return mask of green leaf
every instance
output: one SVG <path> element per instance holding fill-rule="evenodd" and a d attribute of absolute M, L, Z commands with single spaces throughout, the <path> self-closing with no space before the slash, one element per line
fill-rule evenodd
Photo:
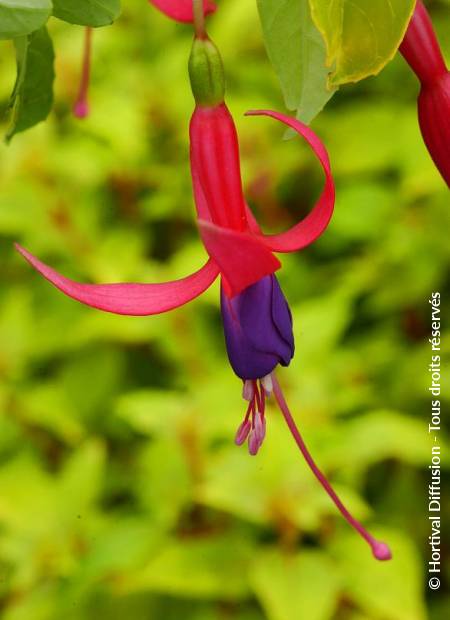
<path fill-rule="evenodd" d="M 27 36 L 15 39 L 17 66 L 17 77 L 11 98 L 10 104 L 13 109 L 13 119 L 6 137 L 7 141 L 11 140 L 14 135 L 31 127 L 43 120 L 47 117 L 51 109 L 53 101 L 54 61 L 54 54 L 52 41 L 45 27 Z"/>
<path fill-rule="evenodd" d="M 393 57 L 402 40 L 415 5 L 415 0 L 354 0 L 350 2 L 343 0 L 309 0 L 313 19 L 317 27 L 324 37 L 327 47 L 327 64 L 335 69 L 328 80 L 331 87 L 345 83 L 358 81 L 370 75 L 377 75 Z"/>
<path fill-rule="evenodd" d="M 327 620 L 332 617 L 338 602 L 339 592 L 339 582 L 336 569 L 328 558 L 320 552 L 311 552 L 303 551 L 297 555 L 283 554 L 278 548 L 266 552 L 258 553 L 250 579 L 254 590 L 265 611 L 269 620 L 290 620 L 294 618 L 304 618 L 310 620 Z"/>
<path fill-rule="evenodd" d="M 51 0 L 0 0 L 0 39 L 9 39 L 26 35 L 42 27 L 47 21 L 51 14 L 52 6 Z"/>
<path fill-rule="evenodd" d="M 108 25 L 112 23 L 119 15 L 121 9 L 120 0 L 53 0 L 53 15 L 62 20 L 74 24 L 96 27 Z"/>
<path fill-rule="evenodd" d="M 125 577 L 121 585 L 124 592 L 154 591 L 176 596 L 206 599 L 219 597 L 223 600 L 234 600 L 248 597 L 247 568 L 254 551 L 249 543 L 232 533 L 223 536 L 200 536 L 196 538 L 186 537 L 166 544 L 159 553 L 150 558 L 148 563 Z"/>
<path fill-rule="evenodd" d="M 304 122 L 309 123 L 320 111 L 333 94 L 335 89 L 327 89 L 328 70 L 325 63 L 326 55 L 324 40 L 312 20 L 307 0 L 257 0 L 267 52 L 280 81 L 287 109 L 296 110 L 298 118 Z"/>
<path fill-rule="evenodd" d="M 397 531 L 389 530 L 381 533 L 376 537 L 389 543 L 394 558 L 388 562 L 376 562 L 363 541 L 351 533 L 341 538 L 332 545 L 340 564 L 339 572 L 341 576 L 346 597 L 355 603 L 360 609 L 371 617 L 382 618 L 389 620 L 425 620 L 427 613 L 423 602 L 424 562 L 407 535 Z"/>

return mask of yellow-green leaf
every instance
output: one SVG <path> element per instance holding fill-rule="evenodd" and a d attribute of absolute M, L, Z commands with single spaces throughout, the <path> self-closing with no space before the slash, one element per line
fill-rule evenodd
<path fill-rule="evenodd" d="M 287 108 L 291 110 L 296 110 L 298 118 L 308 124 L 321 110 L 334 93 L 336 88 L 329 89 L 327 85 L 328 69 L 325 63 L 326 54 L 324 41 L 312 20 L 307 0 L 258 0 L 258 8 L 267 52 L 279 79 Z"/>
<path fill-rule="evenodd" d="M 415 5 L 415 0 L 334 0 L 309 0 L 313 19 L 317 27 L 324 37 L 327 48 L 327 64 L 334 69 L 329 78 L 330 87 L 345 83 L 358 81 L 368 76 L 378 74 L 393 57 L 404 35 Z"/>

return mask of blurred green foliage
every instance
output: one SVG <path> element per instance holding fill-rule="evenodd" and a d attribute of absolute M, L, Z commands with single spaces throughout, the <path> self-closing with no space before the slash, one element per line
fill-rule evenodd
<path fill-rule="evenodd" d="M 275 407 L 269 410 L 267 444 L 255 460 L 231 441 L 243 414 L 240 385 L 228 365 L 221 330 L 217 285 L 191 305 L 160 317 L 128 318 L 103 314 L 68 300 L 32 271 L 12 249 L 14 239 L 66 274 L 87 281 L 160 281 L 188 273 L 205 258 L 195 226 L 188 163 L 188 121 L 193 106 L 185 70 L 191 37 L 190 27 L 174 24 L 139 0 L 129 0 L 115 26 L 95 31 L 91 118 L 80 123 L 70 115 L 77 87 L 83 31 L 52 19 L 49 24 L 57 51 L 56 107 L 49 120 L 0 149 L 0 607 L 2 620 L 173 620 L 440 620 L 448 617 L 449 598 L 444 591 L 429 594 L 426 575 L 429 527 L 426 510 L 430 455 L 428 373 L 429 294 L 439 289 L 448 310 L 449 289 L 448 194 L 423 145 L 416 122 L 417 83 L 400 57 L 395 59 L 379 77 L 342 89 L 312 125 L 328 146 L 337 182 L 336 214 L 326 234 L 308 251 L 284 257 L 280 280 L 293 311 L 298 352 L 290 368 L 278 374 L 311 449 L 353 511 L 393 546 L 394 560 L 378 564 L 338 514 L 302 462 Z M 243 173 L 248 200 L 267 229 L 284 229 L 305 214 L 320 190 L 322 179 L 312 155 L 299 140 L 282 141 L 282 128 L 269 120 L 242 118 L 246 108 L 283 107 L 277 81 L 265 56 L 254 1 L 223 0 L 209 30 L 223 53 L 228 77 L 228 101 L 240 133 Z M 5 110 L 14 78 L 14 53 L 9 43 L 2 43 L 0 97 Z M 432 14 L 443 43 L 449 7 L 435 1 Z M 448 356 L 450 335 L 446 324 L 442 348 Z M 443 410 L 450 398 L 448 383 L 442 393 Z"/>

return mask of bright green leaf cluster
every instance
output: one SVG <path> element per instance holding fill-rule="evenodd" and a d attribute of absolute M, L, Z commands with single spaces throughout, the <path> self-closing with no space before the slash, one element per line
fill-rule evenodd
<path fill-rule="evenodd" d="M 16 51 L 17 73 L 15 85 L 10 100 L 13 117 L 5 139 L 9 141 L 17 133 L 25 130 L 46 119 L 52 107 L 53 99 L 54 65 L 54 54 L 52 42 L 45 26 L 51 15 L 69 23 L 94 27 L 109 25 L 120 15 L 120 0 L 0 0 L 0 39 L 13 39 Z"/>
<path fill-rule="evenodd" d="M 0 0 L 0 39 L 10 39 L 26 35 L 41 28 L 46 23 L 52 12 L 52 0 Z"/>
<path fill-rule="evenodd" d="M 318 114 L 340 85 L 357 81 L 380 72 L 393 57 L 401 42 L 414 8 L 415 0 L 356 0 L 352 2 L 340 0 L 257 0 L 267 52 L 280 81 L 286 105 L 289 109 L 297 111 L 298 118 L 308 123 Z"/>
<path fill-rule="evenodd" d="M 119 16 L 121 8 L 119 0 L 53 0 L 53 15 L 58 18 L 72 24 L 75 24 L 94 27 L 105 26 L 111 24 Z"/>
<path fill-rule="evenodd" d="M 42 28 L 27 36 L 19 37 L 15 39 L 16 54 L 18 71 L 16 82 L 11 98 L 10 106 L 13 110 L 13 117 L 11 125 L 7 133 L 7 140 L 11 140 L 14 135 L 31 127 L 46 118 L 50 111 L 53 103 L 54 59 L 53 45 L 46 28 Z"/>
<path fill-rule="evenodd" d="M 402 40 L 415 5 L 415 0 L 353 0 L 349 2 L 345 0 L 309 0 L 314 21 L 326 41 L 327 49 L 327 65 L 333 69 L 330 79 L 330 85 L 334 86 L 360 80 L 369 76 L 378 74 L 393 57 Z"/>
<path fill-rule="evenodd" d="M 311 19 L 308 0 L 257 0 L 265 42 L 269 57 L 279 78 L 287 108 L 291 110 L 296 110 L 298 118 L 308 124 L 321 110 L 333 94 L 334 90 L 327 87 L 328 70 L 325 61 L 326 56 L 324 40 Z"/>

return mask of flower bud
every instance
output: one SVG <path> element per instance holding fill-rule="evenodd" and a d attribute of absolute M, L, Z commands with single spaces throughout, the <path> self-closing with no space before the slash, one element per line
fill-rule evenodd
<path fill-rule="evenodd" d="M 450 73 L 447 73 L 439 78 L 431 85 L 424 85 L 421 90 L 418 100 L 418 109 L 419 123 L 424 141 L 433 160 L 437 168 L 450 188 Z"/>
<path fill-rule="evenodd" d="M 435 164 L 446 182 L 450 187 L 450 74 L 447 69 L 429 16 L 423 3 L 419 0 L 416 5 L 415 11 L 399 49 L 403 56 L 417 76 L 421 84 L 420 94 L 418 100 L 418 109 L 419 123 L 424 141 Z"/>
<path fill-rule="evenodd" d="M 224 71 L 221 57 L 217 48 L 212 41 L 207 38 L 196 38 L 194 40 L 189 61 L 189 72 L 191 87 L 196 103 L 201 106 L 208 107 L 212 107 L 222 104 L 224 99 L 225 85 Z"/>
<path fill-rule="evenodd" d="M 274 274 L 264 277 L 233 298 L 228 298 L 222 289 L 221 306 L 225 338 L 229 360 L 234 371 L 241 379 L 260 379 L 271 373 L 278 364 L 285 366 L 289 365 L 294 353 L 294 341 L 291 314 L 286 300 Z M 257 437 L 263 436 L 263 430 Z"/>

